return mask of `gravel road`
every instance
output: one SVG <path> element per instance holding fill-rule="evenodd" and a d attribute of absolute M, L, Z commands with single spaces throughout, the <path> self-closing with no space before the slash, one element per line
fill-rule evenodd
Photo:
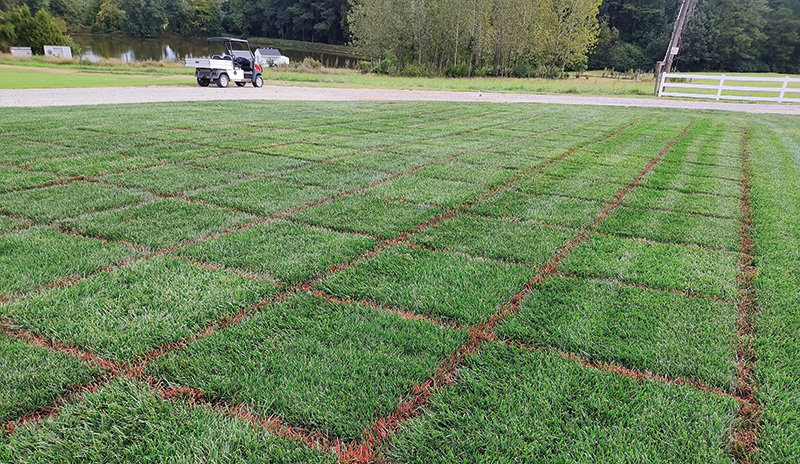
<path fill-rule="evenodd" d="M 222 100 L 262 101 L 426 101 L 559 104 L 576 105 L 638 107 L 728 111 L 761 114 L 800 115 L 800 105 L 790 104 L 748 103 L 672 100 L 668 99 L 558 95 L 440 91 L 367 89 L 286 86 L 265 86 L 259 89 L 251 87 L 221 89 L 214 87 L 204 88 L 186 85 L 181 86 L 116 87 L 90 88 L 0 90 L 0 107 L 41 107 L 163 102 L 196 102 Z"/>

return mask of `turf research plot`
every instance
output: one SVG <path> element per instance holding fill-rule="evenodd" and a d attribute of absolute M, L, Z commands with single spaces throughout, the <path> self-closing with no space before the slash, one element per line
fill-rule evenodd
<path fill-rule="evenodd" d="M 222 102 L 71 108 L 67 119 L 62 110 L 0 111 L 0 453 L 1 462 L 397 462 L 680 462 L 685 463 L 790 462 L 800 460 L 800 339 L 800 300 L 800 190 L 800 132 L 789 118 L 656 110 L 436 103 L 273 103 L 263 121 L 211 126 L 189 114 L 225 121 L 229 105 Z M 250 111 L 263 112 L 262 103 L 240 103 Z"/>

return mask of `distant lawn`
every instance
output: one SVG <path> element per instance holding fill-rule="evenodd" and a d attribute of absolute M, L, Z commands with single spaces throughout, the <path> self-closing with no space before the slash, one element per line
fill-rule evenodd
<path fill-rule="evenodd" d="M 175 103 L 62 108 L 0 109 L 0 462 L 331 462 L 376 453 L 377 462 L 539 463 L 640 462 L 733 463 L 741 401 L 757 401 L 762 413 L 754 462 L 800 462 L 800 254 L 800 126 L 790 117 L 626 108 L 436 103 L 241 102 L 234 109 L 253 118 L 233 118 L 231 102 Z M 760 309 L 750 329 L 741 325 L 738 305 L 744 301 L 743 252 L 750 249 L 743 230 L 753 238 L 754 299 Z M 734 361 L 746 342 L 753 350 L 757 388 L 753 398 L 742 396 L 744 378 Z M 25 67 L 34 74 L 101 79 L 139 79 L 126 74 L 55 73 Z M 355 81 L 404 82 L 400 79 L 342 73 Z M 45 407 L 43 421 L 24 425 L 21 419 Z M 461 84 L 494 80 L 423 80 Z M 753 211 L 753 229 L 741 227 Z"/>
<path fill-rule="evenodd" d="M 0 67 L 0 88 L 7 89 L 63 88 L 112 87 L 194 84 L 194 78 L 190 75 L 183 79 L 175 76 L 161 75 L 129 75 L 118 73 L 99 73 L 61 69 L 57 66 L 50 68 L 41 68 L 17 66 L 13 68 L 7 67 Z"/>

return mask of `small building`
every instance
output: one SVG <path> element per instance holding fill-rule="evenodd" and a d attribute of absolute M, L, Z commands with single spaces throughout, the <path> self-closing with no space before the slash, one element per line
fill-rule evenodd
<path fill-rule="evenodd" d="M 282 55 L 278 49 L 270 48 L 257 48 L 254 54 L 256 62 L 263 68 L 282 66 L 288 66 L 290 61 L 288 57 Z"/>
<path fill-rule="evenodd" d="M 67 46 L 50 46 L 44 45 L 44 55 L 50 57 L 56 57 L 63 58 L 72 59 L 72 52 L 71 47 Z"/>
<path fill-rule="evenodd" d="M 15 57 L 31 57 L 33 56 L 31 47 L 11 47 L 11 55 Z"/>

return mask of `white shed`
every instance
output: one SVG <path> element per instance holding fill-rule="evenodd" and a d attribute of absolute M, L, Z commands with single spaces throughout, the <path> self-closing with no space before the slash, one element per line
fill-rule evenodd
<path fill-rule="evenodd" d="M 44 45 L 44 52 L 45 56 L 66 58 L 71 59 L 72 57 L 72 52 L 71 47 L 67 46 L 52 46 Z"/>
<path fill-rule="evenodd" d="M 282 66 L 288 66 L 290 61 L 288 57 L 282 55 L 278 49 L 268 48 L 258 48 L 255 52 L 255 61 L 263 68 Z"/>

